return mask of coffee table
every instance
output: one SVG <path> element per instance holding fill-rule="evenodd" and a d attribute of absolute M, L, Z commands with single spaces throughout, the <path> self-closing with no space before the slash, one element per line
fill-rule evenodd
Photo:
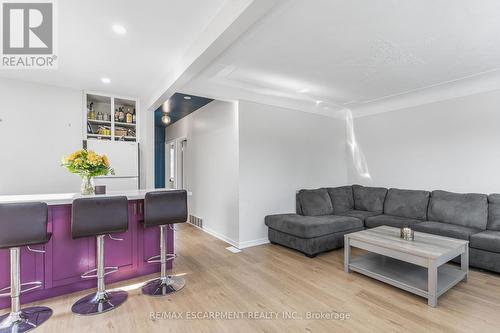
<path fill-rule="evenodd" d="M 344 272 L 354 271 L 389 284 L 428 299 L 428 306 L 436 307 L 438 297 L 463 280 L 466 281 L 468 277 L 468 268 L 469 248 L 468 241 L 444 237 L 415 231 L 415 238 L 412 242 L 400 238 L 400 228 L 381 226 L 344 235 Z M 367 254 L 351 258 L 351 247 L 367 250 Z M 461 266 L 446 263 L 458 256 L 461 256 Z"/>

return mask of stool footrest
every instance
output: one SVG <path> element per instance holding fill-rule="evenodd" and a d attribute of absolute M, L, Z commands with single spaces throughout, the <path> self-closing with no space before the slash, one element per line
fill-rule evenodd
<path fill-rule="evenodd" d="M 43 254 L 47 252 L 44 250 L 36 249 L 32 248 L 29 246 L 27 246 L 27 249 L 31 252 L 37 253 L 41 253 Z"/>
<path fill-rule="evenodd" d="M 105 274 L 104 272 L 103 276 L 105 276 L 114 273 L 119 270 L 117 266 L 110 266 L 108 267 L 104 267 Z M 97 272 L 97 268 L 95 269 L 93 269 L 86 272 L 81 275 L 81 278 L 85 279 L 90 278 L 97 278 L 98 276 L 97 274 L 89 275 L 90 273 Z"/>
<path fill-rule="evenodd" d="M 153 256 L 147 259 L 146 262 L 151 264 L 152 263 L 161 263 L 160 256 L 162 255 L 155 255 L 157 256 Z M 174 254 L 166 254 L 166 261 L 169 261 L 174 259 L 178 255 Z"/>
<path fill-rule="evenodd" d="M 35 290 L 41 287 L 43 283 L 40 281 L 35 281 L 33 282 L 21 283 L 20 287 L 22 288 L 24 286 L 33 286 L 24 290 L 20 290 L 20 294 L 21 294 Z M 0 289 L 0 292 L 3 292 L 8 290 L 8 292 L 0 294 L 0 297 L 6 297 L 11 296 L 11 286 L 9 286 L 2 289 Z"/>
<path fill-rule="evenodd" d="M 0 289 L 0 292 L 3 292 L 8 290 L 9 292 L 4 294 L 0 294 L 0 297 L 2 297 L 10 295 L 10 288 L 12 287 L 8 286 L 7 287 Z"/>
<path fill-rule="evenodd" d="M 35 290 L 41 287 L 43 283 L 40 281 L 33 281 L 35 282 L 21 283 L 21 288 L 24 286 L 28 286 L 32 285 L 32 287 L 20 291 L 21 294 Z"/>

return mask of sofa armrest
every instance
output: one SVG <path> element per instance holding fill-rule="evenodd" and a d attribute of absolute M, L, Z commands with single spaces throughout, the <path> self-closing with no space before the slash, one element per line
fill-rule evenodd
<path fill-rule="evenodd" d="M 296 203 L 296 214 L 301 215 L 303 215 L 303 213 L 299 198 L 299 191 L 296 191 L 295 197 Z"/>

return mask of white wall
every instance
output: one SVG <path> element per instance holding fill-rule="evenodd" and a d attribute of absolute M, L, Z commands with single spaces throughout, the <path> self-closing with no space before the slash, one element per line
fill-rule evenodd
<path fill-rule="evenodd" d="M 188 137 L 188 190 L 193 192 L 190 201 L 190 213 L 204 219 L 204 229 L 239 247 L 245 247 L 267 242 L 267 228 L 264 224 L 264 217 L 269 214 L 295 212 L 295 192 L 302 188 L 344 185 L 347 179 L 345 155 L 345 128 L 343 120 L 255 103 L 241 101 L 237 104 L 214 101 L 166 129 L 167 141 L 183 137 Z"/>
<path fill-rule="evenodd" d="M 0 162 L 0 195 L 75 192 L 79 192 L 81 180 L 78 176 L 70 173 L 64 168 L 60 166 L 61 158 L 82 147 L 82 118 L 83 92 L 79 90 L 64 88 L 9 79 L 0 78 L 0 151 L 2 155 Z M 141 187 L 153 187 L 154 181 L 153 169 L 154 163 L 153 149 L 154 145 L 154 123 L 153 112 L 140 109 L 141 115 L 141 138 L 140 142 L 141 156 Z"/>
<path fill-rule="evenodd" d="M 255 103 L 241 101 L 237 104 L 214 101 L 166 129 L 167 141 L 183 137 L 188 137 L 188 190 L 193 192 L 190 202 L 190 213 L 203 218 L 205 229 L 239 247 L 245 247 L 267 242 L 267 228 L 264 224 L 264 217 L 269 214 L 295 212 L 295 192 L 299 189 L 344 185 L 347 180 L 345 153 L 345 128 L 343 120 Z"/>
<path fill-rule="evenodd" d="M 234 245 L 238 244 L 238 112 L 236 103 L 214 101 L 170 126 L 166 130 L 166 140 L 169 141 L 175 138 L 187 137 L 188 145 L 186 160 L 187 164 L 186 177 L 187 189 L 193 194 L 189 198 L 189 208 L 190 214 L 203 218 L 204 229 L 226 240 Z"/>
<path fill-rule="evenodd" d="M 155 181 L 154 176 L 154 166 L 155 162 L 154 151 L 155 144 L 154 139 L 154 129 L 155 123 L 154 114 L 154 110 L 149 110 L 139 102 L 140 108 L 140 121 L 139 126 L 140 134 L 139 132 L 140 171 L 140 188 L 154 188 Z"/>
<path fill-rule="evenodd" d="M 371 180 L 359 177 L 354 169 L 349 169 L 349 182 L 381 186 L 431 190 L 438 189 L 461 192 L 500 192 L 500 91 L 493 91 L 409 108 L 391 112 L 358 118 L 354 120 L 355 132 L 360 149 L 364 152 Z"/>
<path fill-rule="evenodd" d="M 312 188 L 345 185 L 347 180 L 345 154 L 345 128 L 343 120 L 297 111 L 249 102 L 239 102 L 240 159 L 239 170 L 239 188 L 240 224 L 239 237 L 242 247 L 267 240 L 267 228 L 264 224 L 264 216 L 271 214 L 295 212 L 295 192 L 302 188 Z"/>
<path fill-rule="evenodd" d="M 0 167 L 0 195 L 69 192 L 75 192 L 79 190 L 80 182 L 78 176 L 71 174 L 60 165 L 61 157 L 81 147 L 82 143 L 82 95 L 81 91 L 0 78 L 0 145 L 1 158 Z"/>

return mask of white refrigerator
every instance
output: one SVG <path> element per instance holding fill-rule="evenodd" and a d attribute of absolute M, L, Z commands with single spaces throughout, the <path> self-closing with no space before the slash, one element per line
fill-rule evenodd
<path fill-rule="evenodd" d="M 99 154 L 106 154 L 110 162 L 110 166 L 114 169 L 115 174 L 95 178 L 95 185 L 106 185 L 106 192 L 112 191 L 133 190 L 139 189 L 139 145 L 135 142 L 119 142 L 96 140 L 87 140 L 87 149 L 92 150 Z"/>

